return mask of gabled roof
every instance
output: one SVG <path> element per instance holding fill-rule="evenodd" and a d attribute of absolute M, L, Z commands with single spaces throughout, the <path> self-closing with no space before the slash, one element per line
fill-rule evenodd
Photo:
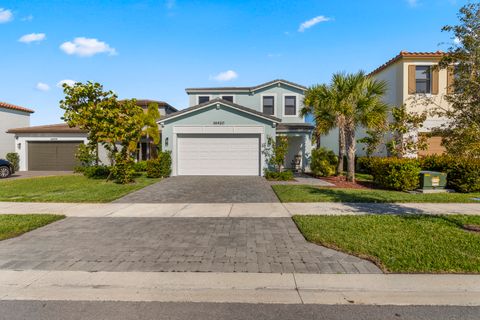
<path fill-rule="evenodd" d="M 401 51 L 399 54 L 371 72 L 369 76 L 376 74 L 382 71 L 391 65 L 404 58 L 424 58 L 422 59 L 429 58 L 441 58 L 446 54 L 442 51 L 430 52 L 415 52 Z"/>
<path fill-rule="evenodd" d="M 70 127 L 65 123 L 61 123 L 59 124 L 55 124 L 35 126 L 18 128 L 9 129 L 6 133 L 86 133 L 86 131 L 81 129 L 77 127 Z"/>
<path fill-rule="evenodd" d="M 29 113 L 34 113 L 34 111 L 30 109 L 15 105 L 4 102 L 0 102 L 0 108 L 8 109 L 13 110 Z"/>
<path fill-rule="evenodd" d="M 307 90 L 307 88 L 299 84 L 285 80 L 281 79 L 276 79 L 256 86 L 250 87 L 215 87 L 193 88 L 187 88 L 184 90 L 188 93 L 216 92 L 253 92 L 266 87 L 276 84 L 283 84 L 302 90 Z"/>
<path fill-rule="evenodd" d="M 158 100 L 144 99 L 136 99 L 136 103 L 137 105 L 142 107 L 143 108 L 147 108 L 149 103 L 155 103 L 161 108 L 170 109 L 174 112 L 179 111 L 174 107 L 169 104 L 169 103 L 162 101 Z"/>
<path fill-rule="evenodd" d="M 223 105 L 255 116 L 269 120 L 273 122 L 280 123 L 282 119 L 269 115 L 267 115 L 261 112 L 225 100 L 217 98 L 207 102 L 190 107 L 171 114 L 167 115 L 158 121 L 160 123 L 164 122 L 165 120 L 169 120 L 195 111 L 203 109 L 218 103 Z"/>

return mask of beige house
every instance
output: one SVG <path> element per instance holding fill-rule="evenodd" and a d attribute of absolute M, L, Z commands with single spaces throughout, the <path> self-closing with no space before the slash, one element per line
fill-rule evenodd
<path fill-rule="evenodd" d="M 418 113 L 425 111 L 431 111 L 439 107 L 446 109 L 449 106 L 444 96 L 452 90 L 453 74 L 450 69 L 438 69 L 434 68 L 445 54 L 441 51 L 433 52 L 410 52 L 402 51 L 398 55 L 369 74 L 375 78 L 387 81 L 389 85 L 389 90 L 384 100 L 391 105 L 396 106 L 406 105 L 409 112 Z M 434 128 L 438 127 L 445 123 L 448 119 L 429 115 L 420 132 L 411 132 L 412 135 L 426 134 Z M 428 138 L 428 150 L 418 152 L 418 156 L 434 154 L 440 154 L 445 151 L 441 144 L 441 137 L 432 136 Z"/>
<path fill-rule="evenodd" d="M 434 68 L 438 63 L 444 54 L 442 51 L 432 52 L 411 52 L 401 51 L 399 54 L 370 73 L 371 76 L 379 80 L 385 80 L 388 84 L 389 89 L 385 97 L 385 102 L 392 106 L 401 106 L 405 104 L 409 112 L 421 112 L 425 110 L 432 110 L 438 107 L 448 108 L 448 104 L 445 99 L 445 96 L 452 88 L 451 84 L 453 80 L 453 72 L 443 69 L 439 70 Z M 429 132 L 434 128 L 440 126 L 447 121 L 446 119 L 429 115 L 421 131 L 409 133 L 415 138 L 420 134 L 425 134 Z M 428 137 L 428 149 L 411 156 L 419 156 L 431 154 L 439 154 L 445 151 L 441 144 L 441 137 Z M 327 135 L 321 137 L 321 145 L 336 152 L 338 151 L 338 130 L 333 130 Z M 357 155 L 361 156 L 365 155 L 362 144 L 357 144 Z M 365 130 L 360 128 L 357 133 L 357 137 L 360 138 L 365 135 Z M 387 151 L 384 146 L 379 149 L 380 155 L 387 155 Z"/>
<path fill-rule="evenodd" d="M 8 130 L 12 128 L 30 126 L 30 116 L 34 111 L 23 107 L 3 102 L 0 102 L 0 158 L 5 158 L 7 153 L 15 152 L 15 137 L 7 133 Z"/>

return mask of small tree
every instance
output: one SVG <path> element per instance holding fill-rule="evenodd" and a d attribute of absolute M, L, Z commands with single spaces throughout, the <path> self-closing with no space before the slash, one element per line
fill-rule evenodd
<path fill-rule="evenodd" d="M 420 150 L 424 150 L 428 147 L 427 140 L 427 136 L 418 134 L 418 132 L 423 126 L 428 114 L 427 112 L 415 113 L 408 112 L 406 106 L 404 106 L 392 108 L 392 114 L 393 120 L 389 125 L 389 130 L 392 135 L 392 139 L 386 144 L 388 152 L 399 158 L 403 158 L 410 155 L 415 154 Z"/>
<path fill-rule="evenodd" d="M 446 98 L 450 106 L 447 110 L 439 109 L 440 115 L 447 117 L 449 121 L 444 125 L 443 144 L 449 153 L 459 156 L 465 156 L 480 157 L 480 41 L 480 2 L 473 2 L 462 7 L 458 15 L 460 21 L 458 25 L 443 27 L 442 31 L 453 32 L 453 37 L 456 41 L 449 49 L 447 54 L 443 57 L 439 64 L 439 68 L 448 68 L 447 72 L 453 76 L 453 82 L 449 88 Z"/>
<path fill-rule="evenodd" d="M 91 166 L 95 164 L 98 158 L 96 153 L 97 148 L 93 147 L 89 144 L 88 145 L 81 143 L 83 144 L 80 144 L 76 151 L 75 156 L 80 162 L 83 167 L 87 167 Z"/>
<path fill-rule="evenodd" d="M 15 171 L 19 171 L 20 166 L 19 168 L 20 159 L 19 154 L 15 152 L 11 152 L 6 154 L 6 160 L 10 162 L 13 166 Z"/>
<path fill-rule="evenodd" d="M 267 142 L 264 148 L 263 152 L 267 160 L 267 162 L 270 166 L 274 167 L 277 172 L 282 172 L 284 166 L 285 160 L 288 150 L 288 138 L 285 136 L 277 136 L 276 140 L 270 136 L 267 138 Z"/>
<path fill-rule="evenodd" d="M 153 144 L 158 145 L 160 142 L 160 133 L 157 122 L 160 117 L 160 113 L 158 110 L 158 104 L 154 103 L 149 103 L 146 111 L 144 115 L 144 121 L 145 127 L 143 128 L 142 135 L 148 139 L 152 139 Z M 147 148 L 147 158 L 151 158 L 150 149 L 151 148 Z M 155 157 L 158 155 L 154 154 L 153 156 Z"/>
<path fill-rule="evenodd" d="M 358 143 L 363 143 L 364 145 L 363 149 L 368 157 L 371 157 L 378 149 L 381 144 L 382 144 L 386 130 L 382 128 L 383 129 L 371 129 L 366 131 L 366 136 L 362 138 L 357 140 Z"/>

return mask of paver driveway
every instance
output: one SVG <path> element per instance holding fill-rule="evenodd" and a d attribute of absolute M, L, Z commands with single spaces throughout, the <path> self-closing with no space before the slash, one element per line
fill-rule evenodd
<path fill-rule="evenodd" d="M 115 201 L 118 203 L 270 203 L 279 201 L 268 182 L 263 177 L 245 176 L 179 176 L 175 177 L 171 177 L 137 191 Z"/>
<path fill-rule="evenodd" d="M 309 243 L 302 236 L 290 218 L 67 218 L 18 237 L 0 242 L 0 269 L 25 269 L 95 271 L 113 271 L 186 272 L 256 272 L 339 273 L 380 273 L 379 269 L 370 262 L 329 249 Z"/>

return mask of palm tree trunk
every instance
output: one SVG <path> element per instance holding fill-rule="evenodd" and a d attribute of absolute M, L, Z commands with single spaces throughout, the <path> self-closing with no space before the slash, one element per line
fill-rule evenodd
<path fill-rule="evenodd" d="M 339 148 L 338 153 L 339 155 L 337 167 L 337 175 L 341 175 L 343 173 L 344 169 L 344 159 L 346 150 L 345 137 L 345 122 L 343 116 L 338 117 L 338 124 L 339 136 L 338 135 L 339 142 Z"/>
<path fill-rule="evenodd" d="M 347 181 L 351 182 L 355 182 L 355 161 L 356 147 L 355 130 L 355 126 L 349 121 L 348 120 L 345 130 L 346 137 L 347 153 Z"/>

